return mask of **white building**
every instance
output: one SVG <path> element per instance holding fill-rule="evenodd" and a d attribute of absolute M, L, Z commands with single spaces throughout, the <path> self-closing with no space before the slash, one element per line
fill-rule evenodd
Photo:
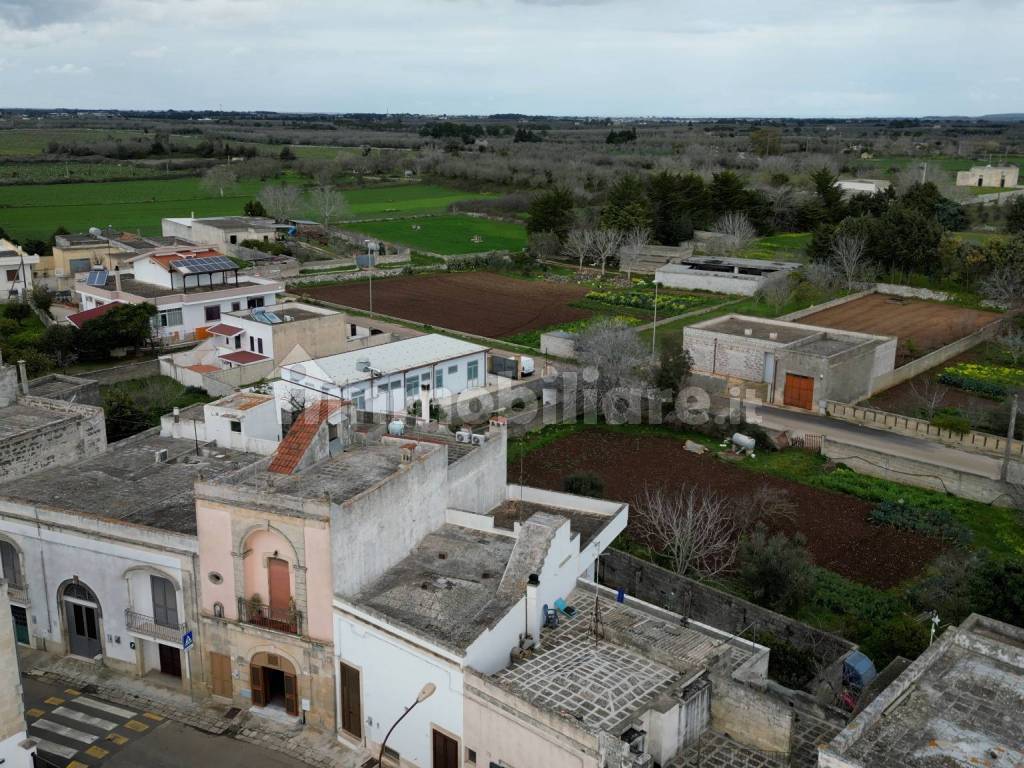
<path fill-rule="evenodd" d="M 239 245 L 245 241 L 271 242 L 278 239 L 278 233 L 281 228 L 273 219 L 262 217 L 232 216 L 222 217 L 188 218 L 166 218 L 161 221 L 162 232 L 165 237 L 177 237 L 223 249 L 231 245 Z"/>
<path fill-rule="evenodd" d="M 488 351 L 486 347 L 437 334 L 428 335 L 383 344 L 366 349 L 282 366 L 281 380 L 275 383 L 275 393 L 283 408 L 296 398 L 317 399 L 327 396 L 353 401 L 357 409 L 381 413 L 404 413 L 410 405 L 423 399 L 454 395 L 486 384 L 487 357 Z"/>
<path fill-rule="evenodd" d="M 8 692 L 0 701 L 0 764 L 6 768 L 31 768 L 34 764 L 35 742 L 27 738 L 27 731 L 22 698 L 22 688 L 14 634 L 11 625 L 3 619 L 0 623 L 0 690 Z M 5 581 L 0 581 L 0 616 L 6 615 L 10 609 Z M 0 550 L 4 547 L 0 541 Z"/>
<path fill-rule="evenodd" d="M 40 256 L 32 254 L 28 254 L 19 246 L 6 240 L 0 239 L 0 302 L 23 297 L 31 293 L 33 286 L 33 267 L 39 264 Z"/>
<path fill-rule="evenodd" d="M 861 178 L 855 179 L 840 179 L 835 182 L 834 186 L 848 195 L 865 194 L 873 194 L 887 190 L 891 185 L 890 181 Z"/>
<path fill-rule="evenodd" d="M 1017 186 L 1019 182 L 1019 168 L 1014 165 L 1006 165 L 998 166 L 987 165 L 983 166 L 973 166 L 970 170 L 957 172 L 956 186 L 969 186 L 993 188 L 1012 188 Z"/>
<path fill-rule="evenodd" d="M 592 578 L 597 557 L 627 525 L 628 505 L 506 484 L 504 419 L 493 421 L 484 445 L 459 458 L 449 451 L 447 477 L 439 489 L 433 480 L 423 486 L 418 503 L 410 511 L 419 527 L 434 514 L 436 503 L 446 504 L 440 524 L 409 547 L 394 540 L 378 541 L 375 554 L 353 539 L 350 528 L 331 524 L 334 555 L 334 634 L 340 738 L 377 753 L 391 724 L 405 711 L 425 684 L 432 684 L 436 691 L 405 718 L 387 741 L 388 754 L 403 765 L 440 766 L 465 764 L 464 717 L 464 681 L 469 674 L 492 674 L 507 667 L 516 651 L 539 646 L 545 611 L 570 598 L 580 576 Z M 396 485 L 391 494 L 381 488 L 381 502 L 405 488 Z"/>
<path fill-rule="evenodd" d="M 128 259 L 127 266 L 132 271 L 95 269 L 76 277 L 74 288 L 82 311 L 113 302 L 134 304 L 148 302 L 157 306 L 158 313 L 154 320 L 159 337 L 171 342 L 208 338 L 206 329 L 220 322 L 222 314 L 274 304 L 284 287 L 278 282 L 251 276 L 238 276 L 239 267 L 217 250 L 204 247 L 171 247 L 155 249 Z"/>

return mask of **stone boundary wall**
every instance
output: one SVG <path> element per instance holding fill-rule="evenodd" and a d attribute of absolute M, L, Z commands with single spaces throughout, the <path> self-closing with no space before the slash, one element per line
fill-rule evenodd
<path fill-rule="evenodd" d="M 925 420 L 857 405 L 828 401 L 826 405 L 826 415 L 840 420 L 875 428 L 938 441 L 969 450 L 1004 455 L 1007 438 L 976 431 L 960 434 L 935 427 Z M 1011 447 L 1011 456 L 1024 457 L 1024 442 L 1014 441 Z"/>
<path fill-rule="evenodd" d="M 803 309 L 786 314 L 774 319 L 776 321 L 795 322 L 803 318 L 822 311 L 851 302 L 869 295 L 875 292 L 874 287 L 864 290 Z"/>
<path fill-rule="evenodd" d="M 885 453 L 842 441 L 830 436 L 823 436 L 820 450 L 824 456 L 848 467 L 858 473 L 912 486 L 933 490 L 984 503 L 1007 507 L 1018 507 L 1020 503 L 1007 485 L 995 478 L 938 465 L 916 459 Z M 1017 487 L 1024 483 L 1024 464 L 1011 461 L 1009 477 Z"/>
<path fill-rule="evenodd" d="M 30 396 L 25 396 L 18 399 L 19 405 L 52 411 L 63 415 L 58 420 L 11 435 L 0 444 L 0 482 L 4 482 L 52 467 L 61 466 L 85 459 L 103 452 L 107 446 L 104 411 L 99 407 Z"/>
<path fill-rule="evenodd" d="M 996 336 L 1002 328 L 1005 321 L 1001 319 L 993 322 L 972 333 L 931 352 L 873 380 L 871 396 L 906 381 L 943 363 Z"/>
<path fill-rule="evenodd" d="M 882 283 L 877 283 L 874 287 L 874 291 L 880 294 L 943 302 L 948 302 L 952 297 L 948 292 L 936 291 L 929 289 L 894 284 Z"/>

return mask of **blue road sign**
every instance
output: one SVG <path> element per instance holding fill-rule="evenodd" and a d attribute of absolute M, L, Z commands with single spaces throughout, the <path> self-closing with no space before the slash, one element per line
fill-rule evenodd
<path fill-rule="evenodd" d="M 187 631 L 182 637 L 182 645 L 184 650 L 187 651 L 193 646 L 194 640 L 192 631 Z"/>

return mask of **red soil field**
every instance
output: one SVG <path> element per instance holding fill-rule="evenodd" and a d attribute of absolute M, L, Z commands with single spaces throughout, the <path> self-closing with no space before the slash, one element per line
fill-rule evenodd
<path fill-rule="evenodd" d="M 588 293 L 585 287 L 540 281 L 518 279 L 488 272 L 467 272 L 446 274 L 390 278 L 373 281 L 373 310 L 391 316 L 491 338 L 498 338 L 591 317 L 590 312 L 568 306 Z M 304 288 L 302 292 L 316 299 L 364 310 L 369 310 L 369 288 L 366 282 Z"/>
<path fill-rule="evenodd" d="M 739 468 L 708 454 L 699 456 L 685 450 L 683 442 L 672 438 L 636 437 L 596 429 L 575 433 L 533 451 L 524 459 L 524 482 L 528 485 L 561 491 L 565 477 L 579 471 L 591 472 L 604 480 L 604 498 L 633 503 L 646 482 L 674 487 L 684 484 L 697 484 L 729 497 L 747 497 L 763 484 L 785 490 L 797 508 L 796 516 L 776 528 L 790 536 L 798 532 L 805 536 L 814 563 L 852 580 L 880 588 L 888 588 L 919 574 L 927 564 L 948 547 L 940 540 L 887 526 L 872 525 L 869 518 L 871 504 L 847 495 L 813 488 L 772 476 Z M 509 474 L 518 482 L 518 467 L 512 467 Z"/>
<path fill-rule="evenodd" d="M 905 350 L 908 339 L 913 345 L 912 350 L 907 350 L 907 358 L 916 358 L 965 336 L 1003 317 L 998 313 L 964 308 L 942 303 L 878 294 L 873 294 L 800 318 L 798 323 L 865 333 L 899 337 L 901 350 Z"/>

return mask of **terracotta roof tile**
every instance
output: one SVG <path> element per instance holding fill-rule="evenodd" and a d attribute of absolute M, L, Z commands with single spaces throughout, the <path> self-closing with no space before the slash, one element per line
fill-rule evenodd
<path fill-rule="evenodd" d="M 329 416 L 346 405 L 346 401 L 332 399 L 318 401 L 301 412 L 278 447 L 273 459 L 268 467 L 268 471 L 280 474 L 293 474 L 305 455 L 320 427 Z"/>
<path fill-rule="evenodd" d="M 105 314 L 115 307 L 116 303 L 112 302 L 76 313 L 67 316 L 67 320 L 75 326 L 80 328 L 87 322 Z"/>

